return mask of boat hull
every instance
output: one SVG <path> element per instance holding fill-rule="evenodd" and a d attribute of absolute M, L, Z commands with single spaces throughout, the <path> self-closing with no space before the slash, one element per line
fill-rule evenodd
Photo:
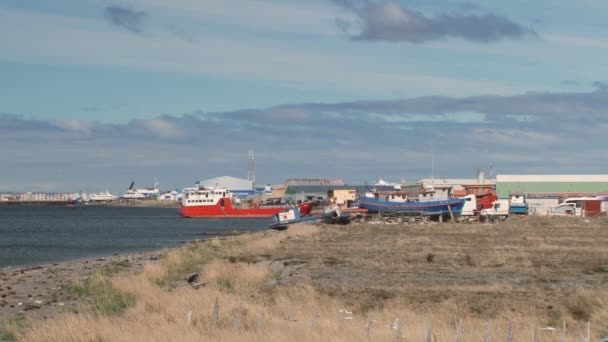
<path fill-rule="evenodd" d="M 413 202 L 394 202 L 369 198 L 361 198 L 359 206 L 360 208 L 364 208 L 371 212 L 393 212 L 410 214 L 449 215 L 451 209 L 452 215 L 459 216 L 466 201 L 463 199 L 455 199 L 435 201 Z"/>
<path fill-rule="evenodd" d="M 269 218 L 276 214 L 284 211 L 288 209 L 287 207 L 262 207 L 240 208 L 234 208 L 229 200 L 225 200 L 223 206 L 221 201 L 214 205 L 202 205 L 182 206 L 180 209 L 180 216 L 188 218 Z M 300 210 L 304 215 L 309 213 L 313 203 L 303 203 L 299 205 Z"/>

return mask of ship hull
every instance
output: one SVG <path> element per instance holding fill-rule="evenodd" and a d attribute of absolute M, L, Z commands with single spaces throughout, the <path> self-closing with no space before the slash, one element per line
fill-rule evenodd
<path fill-rule="evenodd" d="M 180 214 L 182 217 L 193 218 L 269 218 L 276 214 L 289 209 L 288 207 L 263 207 L 241 208 L 234 208 L 229 200 L 225 200 L 223 204 L 221 201 L 214 205 L 182 206 L 180 209 Z M 301 213 L 308 214 L 312 206 L 312 203 L 303 203 L 299 205 Z"/>
<path fill-rule="evenodd" d="M 455 199 L 435 201 L 415 202 L 393 202 L 369 198 L 361 198 L 359 206 L 360 208 L 364 208 L 372 212 L 393 212 L 415 214 L 434 214 L 449 215 L 450 210 L 454 216 L 459 216 L 466 200 L 460 199 Z"/>

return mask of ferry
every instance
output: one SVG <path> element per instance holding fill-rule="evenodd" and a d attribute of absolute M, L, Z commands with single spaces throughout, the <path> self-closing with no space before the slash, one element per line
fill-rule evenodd
<path fill-rule="evenodd" d="M 309 214 L 312 208 L 312 202 L 307 202 L 296 204 L 289 200 L 285 199 L 269 199 L 260 203 L 246 203 L 235 197 L 227 188 L 222 188 L 204 187 L 200 186 L 195 188 L 188 188 L 184 189 L 184 195 L 181 201 L 180 216 L 190 218 L 269 218 L 276 214 L 290 209 L 295 207 L 299 208 L 301 215 L 305 215 Z"/>
<path fill-rule="evenodd" d="M 114 201 L 118 199 L 118 197 L 112 194 L 107 191 L 104 192 L 96 193 L 90 195 L 89 197 L 89 201 L 94 202 L 105 202 Z"/>

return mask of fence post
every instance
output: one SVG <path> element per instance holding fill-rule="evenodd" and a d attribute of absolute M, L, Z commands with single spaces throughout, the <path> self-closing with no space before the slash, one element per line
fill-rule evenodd
<path fill-rule="evenodd" d="M 287 320 L 290 322 L 292 322 L 293 321 L 292 317 L 293 315 L 292 306 L 291 302 L 288 308 L 287 316 Z"/>
<path fill-rule="evenodd" d="M 533 332 L 533 342 L 536 342 L 537 341 L 537 337 L 538 325 L 536 321 L 535 322 L 533 326 L 534 331 Z"/>
<path fill-rule="evenodd" d="M 429 325 L 427 333 L 426 342 L 432 342 L 432 322 L 430 322 Z"/>
<path fill-rule="evenodd" d="M 315 313 L 312 318 L 309 323 L 310 327 L 311 333 L 315 330 L 314 329 L 316 323 L 316 319 L 318 315 Z"/>
<path fill-rule="evenodd" d="M 489 336 L 491 329 L 491 322 L 488 322 L 486 326 L 486 329 L 484 335 L 483 342 L 489 342 Z"/>
<path fill-rule="evenodd" d="M 193 322 L 193 314 L 194 308 L 192 308 L 187 314 L 187 325 L 191 325 Z"/>
<path fill-rule="evenodd" d="M 367 335 L 368 341 L 371 341 L 371 329 L 373 324 L 373 320 L 372 319 L 368 319 L 366 331 L 367 331 Z"/>
<path fill-rule="evenodd" d="M 402 342 L 403 332 L 402 327 L 402 323 L 401 319 L 397 319 L 396 322 L 396 341 L 398 342 Z"/>
<path fill-rule="evenodd" d="M 513 342 L 514 331 L 514 327 L 512 321 L 509 322 L 509 323 L 507 339 L 507 342 Z"/>
<path fill-rule="evenodd" d="M 565 342 L 566 328 L 566 323 L 564 320 L 562 323 L 562 329 L 560 338 L 560 342 Z"/>
<path fill-rule="evenodd" d="M 241 319 L 242 319 L 243 306 L 243 302 L 241 301 L 237 312 L 236 314 L 234 327 L 236 331 L 237 330 L 240 328 Z"/>
<path fill-rule="evenodd" d="M 212 318 L 212 328 L 211 326 L 212 333 L 214 333 L 216 328 L 217 328 L 217 324 L 219 319 L 219 297 L 216 297 L 216 300 L 214 306 Z"/>
<path fill-rule="evenodd" d="M 260 313 L 260 315 L 258 321 L 258 333 L 261 333 L 263 329 L 263 324 L 265 312 L 265 304 L 264 304 Z"/>
<path fill-rule="evenodd" d="M 462 338 L 462 333 L 463 319 L 461 318 L 457 327 L 456 338 L 456 342 L 461 342 Z"/>
<path fill-rule="evenodd" d="M 589 342 L 591 341 L 590 338 L 590 324 L 589 320 L 586 324 L 586 331 L 585 342 Z"/>

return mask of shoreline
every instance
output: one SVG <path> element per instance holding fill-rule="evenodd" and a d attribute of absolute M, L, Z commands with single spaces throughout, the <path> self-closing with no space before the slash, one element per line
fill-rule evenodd
<path fill-rule="evenodd" d="M 36 307 L 36 298 L 30 300 L 11 320 L 32 320 L 31 330 L 23 323 L 21 330 L 9 324 L 5 329 L 26 340 L 39 341 L 95 337 L 101 340 L 168 340 L 185 333 L 193 340 L 217 339 L 222 341 L 243 340 L 255 334 L 295 341 L 317 340 L 340 331 L 335 340 L 365 340 L 366 332 L 360 329 L 341 329 L 346 324 L 364 325 L 370 318 L 379 322 L 373 332 L 375 337 L 395 337 L 391 324 L 401 316 L 413 329 L 407 329 L 407 340 L 417 340 L 426 337 L 430 313 L 435 316 L 433 328 L 444 337 L 455 333 L 455 319 L 460 318 L 473 336 L 483 334 L 489 321 L 496 326 L 492 339 L 503 337 L 508 325 L 518 326 L 518 336 L 528 339 L 540 324 L 552 327 L 567 321 L 570 340 L 579 335 L 589 321 L 594 341 L 604 336 L 603 323 L 606 316 L 606 259 L 598 259 L 597 254 L 606 254 L 606 219 L 580 220 L 517 218 L 501 224 L 461 224 L 450 223 L 323 226 L 296 225 L 283 232 L 267 231 L 253 233 L 243 238 L 188 243 L 178 250 L 167 249 L 146 254 L 121 255 L 76 265 L 95 275 L 84 283 L 85 271 L 70 273 L 79 277 L 82 285 L 67 291 L 62 283 L 56 301 L 44 308 Z M 66 263 L 44 269 L 28 269 L 26 274 L 37 274 L 21 281 L 27 283 L 57 274 L 74 264 Z M 78 312 L 55 320 L 44 322 L 53 315 Z M 315 318 L 315 331 L 310 331 L 309 317 Z M 235 318 L 241 325 L 235 329 Z M 96 310 L 102 315 L 89 315 Z M 262 318 L 264 331 L 259 329 Z"/>
<path fill-rule="evenodd" d="M 179 202 L 167 201 L 115 201 L 113 202 L 104 202 L 80 204 L 69 202 L 0 202 L 0 206 L 63 206 L 67 207 L 84 206 L 96 206 L 119 207 L 148 208 L 173 208 L 177 209 L 181 206 Z"/>
<path fill-rule="evenodd" d="M 149 251 L 108 255 L 61 262 L 14 267 L 0 268 L 0 320 L 5 320 L 20 315 L 33 319 L 46 319 L 65 312 L 80 312 L 83 306 L 87 305 L 86 300 L 72 293 L 72 288 L 94 274 L 100 268 L 107 267 L 116 274 L 132 274 L 142 270 L 146 262 L 160 259 L 163 254 L 181 247 L 177 246 Z M 186 243 L 198 243 L 205 240 L 194 240 Z M 0 330 L 4 327 L 0 326 Z"/>
<path fill-rule="evenodd" d="M 75 262 L 113 256 L 136 254 L 143 254 L 161 250 L 169 250 L 177 248 L 189 243 L 196 242 L 200 242 L 215 238 L 223 238 L 231 236 L 236 236 L 256 232 L 255 230 L 242 230 L 232 229 L 234 230 L 201 232 L 188 234 L 187 235 L 192 237 L 192 239 L 185 239 L 174 244 L 176 245 L 168 246 L 161 246 L 145 248 L 139 249 L 141 250 L 122 251 L 111 253 L 102 253 L 72 258 L 68 258 L 61 260 L 53 260 L 42 262 L 35 262 L 20 264 L 0 266 L 0 275 L 4 272 L 10 272 L 13 270 L 17 270 L 31 268 L 47 267 L 50 265 L 55 265 L 65 263 Z"/>
<path fill-rule="evenodd" d="M 227 232 L 218 231 L 201 233 L 198 238 L 185 241 L 175 246 L 142 251 L 119 253 L 82 258 L 57 262 L 41 263 L 17 266 L 8 266 L 0 268 L 0 322 L 18 318 L 24 318 L 34 320 L 51 318 L 63 313 L 69 312 L 76 313 L 81 311 L 90 305 L 87 298 L 77 295 L 73 290 L 74 286 L 80 284 L 101 269 L 116 275 L 131 275 L 142 271 L 146 263 L 153 262 L 162 258 L 165 254 L 190 244 L 196 245 L 215 239 L 223 239 L 234 236 L 257 233 L 257 231 L 244 231 L 232 230 Z M 0 324 L 0 333 L 5 329 L 4 325 Z"/>

